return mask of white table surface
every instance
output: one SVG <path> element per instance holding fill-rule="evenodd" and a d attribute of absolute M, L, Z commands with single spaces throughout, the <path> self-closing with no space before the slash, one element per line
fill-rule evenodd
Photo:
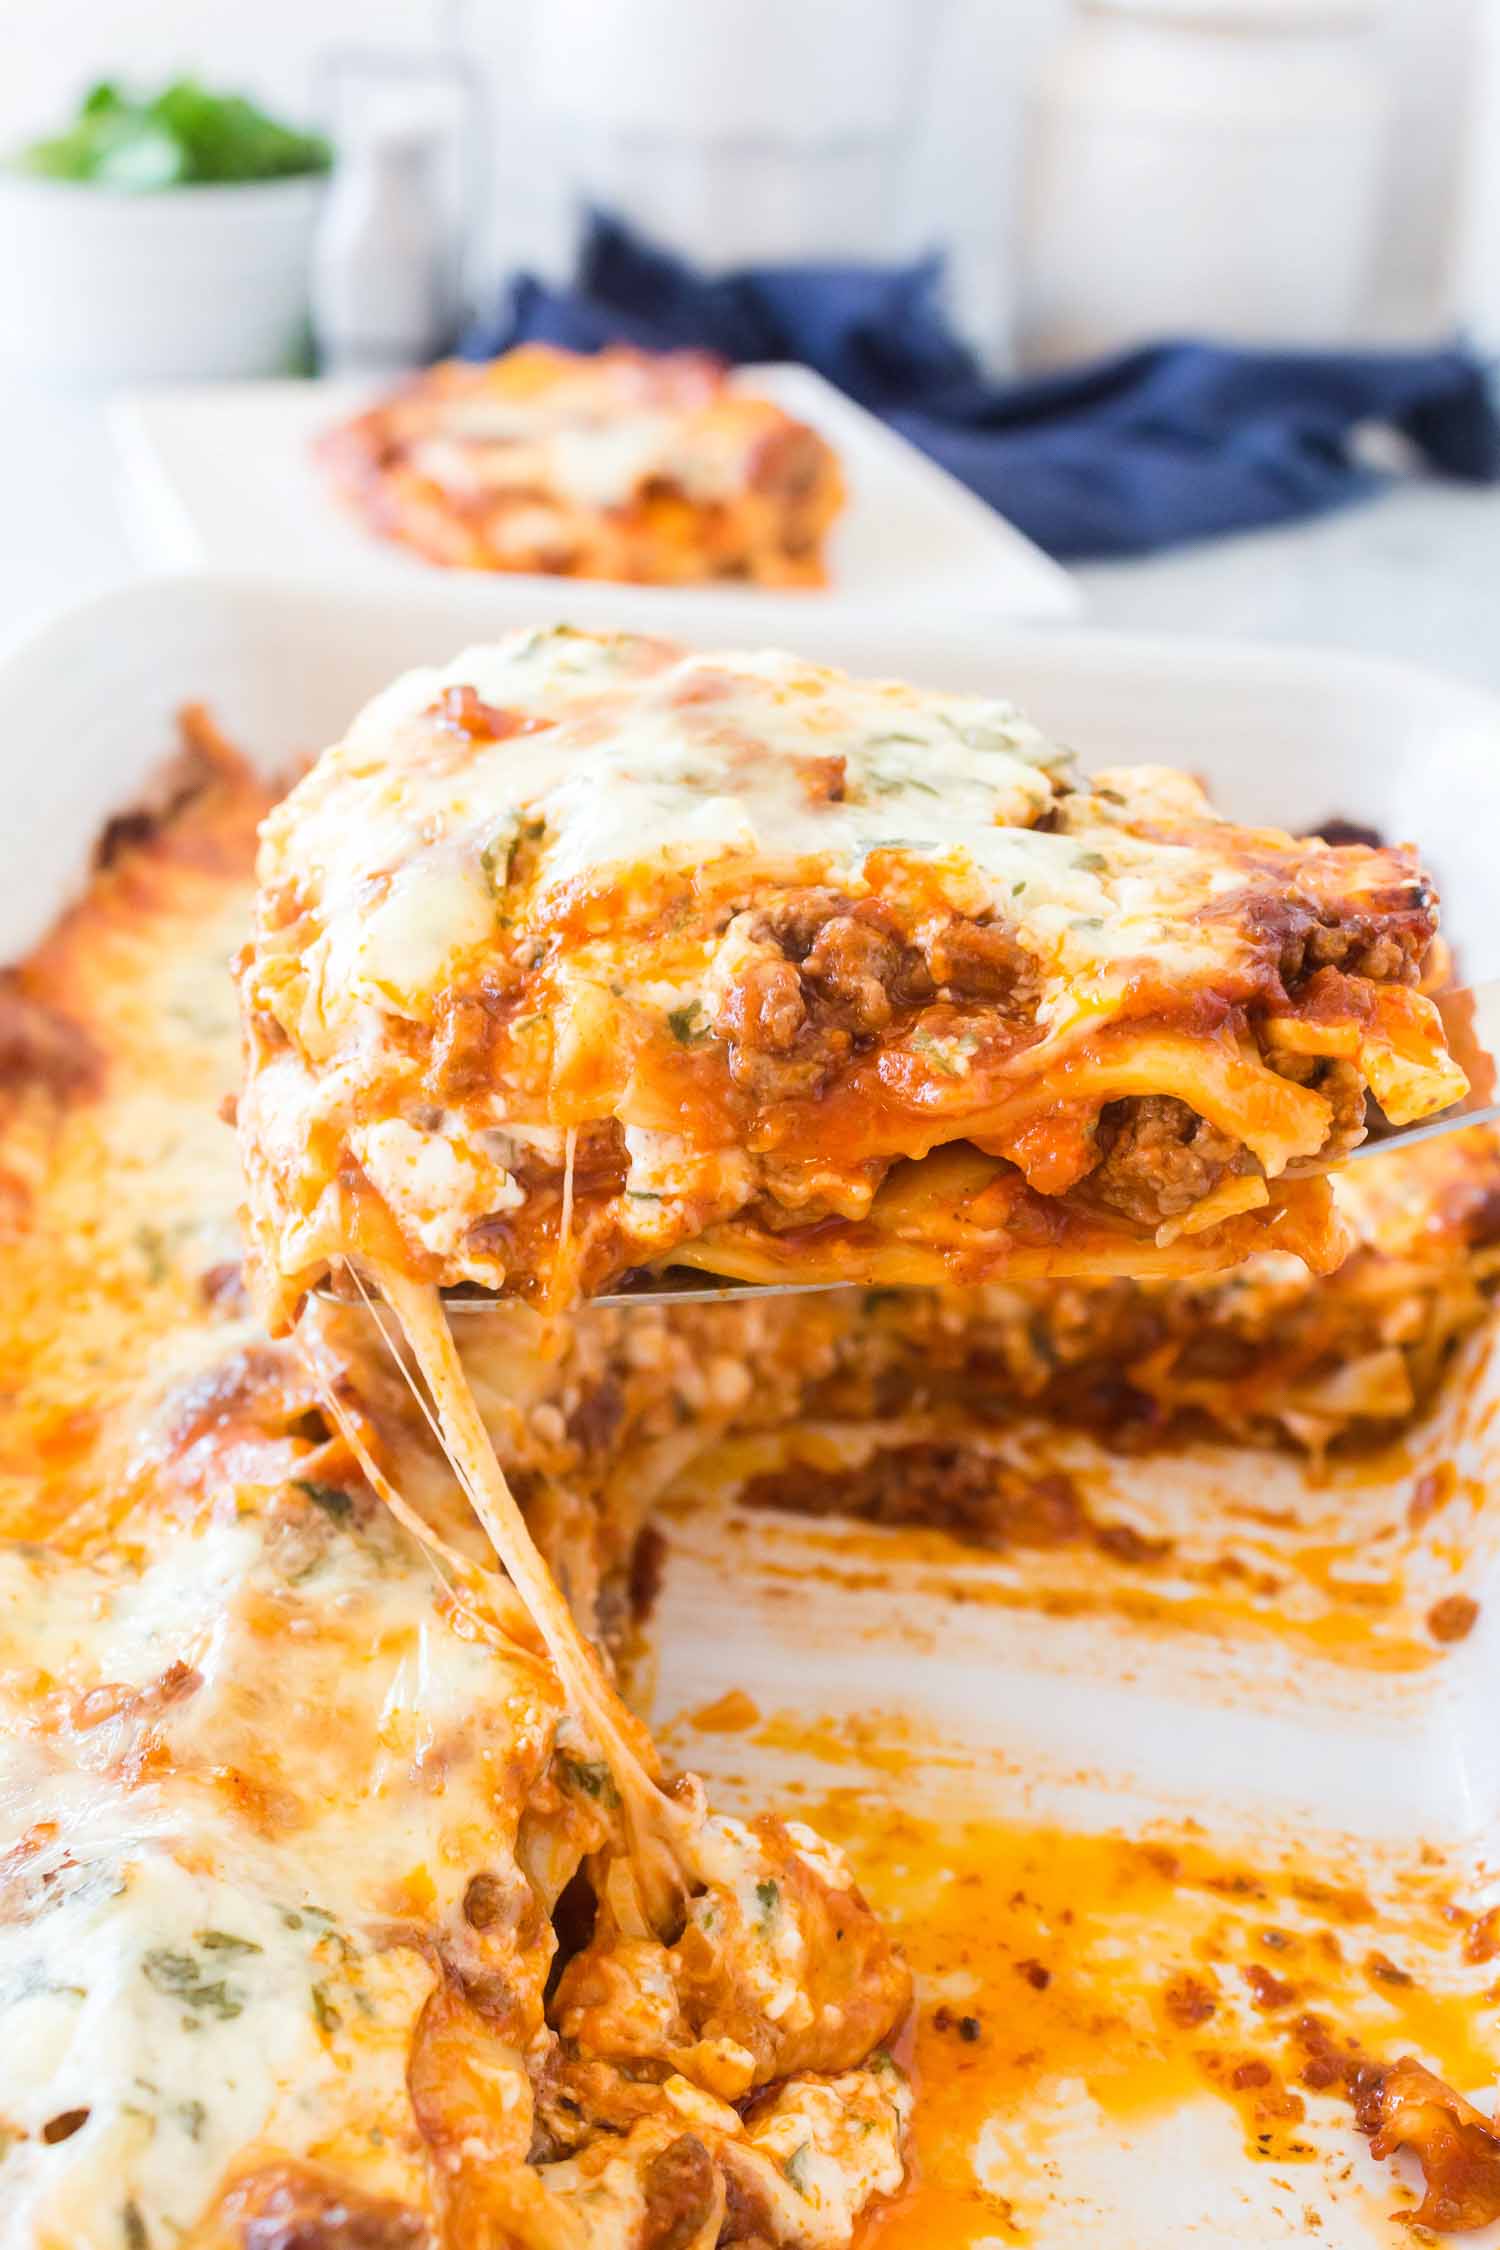
<path fill-rule="evenodd" d="M 1077 572 L 1093 622 L 1125 628 L 1190 632 L 1286 642 L 1319 643 L 1420 664 L 1500 690 L 1500 490 L 1423 480 L 1398 483 L 1369 501 L 1294 526 L 1192 545 L 1144 561 L 1086 566 Z"/>
<path fill-rule="evenodd" d="M 1295 527 L 1194 545 L 1145 561 L 1084 566 L 1077 573 L 1086 595 L 1088 620 L 1103 626 L 1327 644 L 1427 665 L 1500 690 L 1500 491 L 1417 481 L 1395 486 L 1374 500 Z M 130 542 L 100 400 L 0 391 L 0 640 L 44 613 L 134 574 L 139 567 Z"/>

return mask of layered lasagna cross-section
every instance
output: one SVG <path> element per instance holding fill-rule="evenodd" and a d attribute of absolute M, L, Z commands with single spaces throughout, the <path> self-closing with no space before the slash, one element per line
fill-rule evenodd
<path fill-rule="evenodd" d="M 1328 1269 L 1344 1246 L 1324 1175 L 1362 1139 L 1368 1098 L 1395 1124 L 1444 1108 L 1466 1090 L 1420 980 L 1437 925 L 1434 889 L 1413 854 L 1231 825 L 1184 773 L 1147 766 L 1083 775 L 1006 701 L 856 680 L 782 654 L 703 655 L 649 638 L 532 631 L 403 679 L 373 702 L 270 817 L 263 831 L 257 928 L 241 967 L 249 1072 L 240 1107 L 254 1265 L 273 1320 L 340 1261 L 561 1305 L 608 1289 L 635 1270 L 681 1263 L 748 1280 L 919 1284 L 1214 1271 L 1266 1247 Z"/>
<path fill-rule="evenodd" d="M 843 503 L 843 483 L 833 450 L 815 430 L 737 384 L 720 364 L 699 352 L 648 354 L 620 346 L 588 356 L 527 344 L 489 363 L 442 363 L 326 434 L 319 445 L 320 460 L 343 498 L 371 529 L 439 565 L 661 584 L 734 580 L 782 589 L 823 584 L 825 539 Z"/>

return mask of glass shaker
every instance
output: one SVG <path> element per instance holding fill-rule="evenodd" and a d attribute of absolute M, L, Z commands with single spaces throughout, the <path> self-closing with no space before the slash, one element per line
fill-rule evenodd
<path fill-rule="evenodd" d="M 342 146 L 315 246 L 313 270 L 313 327 L 323 373 L 385 376 L 426 364 L 450 344 L 458 318 L 450 224 L 439 180 L 440 141 L 437 133 L 423 126 L 371 119 L 364 122 Z"/>

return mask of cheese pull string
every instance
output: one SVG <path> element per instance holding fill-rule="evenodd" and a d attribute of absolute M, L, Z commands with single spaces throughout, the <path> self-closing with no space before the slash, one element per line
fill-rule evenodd
<path fill-rule="evenodd" d="M 394 1314 L 432 1401 L 439 1441 L 459 1483 L 547 1649 L 571 1712 L 602 1756 L 618 1792 L 646 1919 L 659 1935 L 675 1935 L 682 1925 L 686 1898 L 694 1887 L 689 1861 L 696 1809 L 677 1802 L 660 1787 L 659 1769 L 648 1733 L 623 1704 L 588 1640 L 582 1635 L 532 1538 L 502 1470 L 465 1376 L 436 1289 L 377 1265 L 370 1277 Z M 401 1353 L 396 1362 L 420 1402 L 420 1393 Z"/>
<path fill-rule="evenodd" d="M 478 1629 L 524 1647 L 529 1641 L 530 1616 L 508 1578 L 473 1561 L 444 1539 L 407 1501 L 381 1469 L 359 1427 L 358 1420 L 339 1396 L 335 1380 L 324 1363 L 318 1346 L 299 1328 L 297 1333 L 303 1359 L 314 1381 L 323 1412 L 355 1461 L 365 1481 L 395 1521 L 422 1551 L 448 1598 L 468 1616 Z M 478 1603 L 493 1613 L 485 1617 Z"/>

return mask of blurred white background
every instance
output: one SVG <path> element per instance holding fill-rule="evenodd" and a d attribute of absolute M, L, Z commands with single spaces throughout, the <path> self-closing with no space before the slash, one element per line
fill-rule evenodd
<path fill-rule="evenodd" d="M 833 65 L 788 84 L 785 116 L 849 115 L 872 47 L 848 28 L 907 16 L 923 27 L 926 52 L 909 102 L 915 130 L 904 190 L 865 231 L 870 254 L 896 256 L 939 244 L 949 252 L 959 325 L 998 364 L 1035 332 L 1036 280 L 1022 281 L 1023 151 L 1035 152 L 1039 94 L 1084 0 L 47 0 L 9 0 L 0 95 L 0 150 L 59 125 L 91 79 L 111 72 L 149 90 L 179 70 L 254 95 L 299 119 L 313 115 L 321 62 L 332 48 L 464 53 L 482 80 L 487 118 L 486 183 L 471 270 L 481 304 L 518 264 L 561 278 L 568 262 L 583 133 L 546 117 L 542 95 L 607 94 L 623 54 L 637 103 L 653 95 L 643 22 L 733 23 L 739 50 L 717 58 L 727 98 L 736 94 L 765 9 L 803 25 Z M 1500 502 L 1493 492 L 1432 479 L 1399 482 L 1378 507 L 1076 574 L 1100 623 L 1331 642 L 1432 663 L 1500 683 L 1493 615 Z M 1226 53 L 1273 19 L 1328 29 L 1332 44 L 1365 12 L 1384 113 L 1374 227 L 1375 275 L 1358 335 L 1368 342 L 1445 342 L 1466 312 L 1478 339 L 1500 354 L 1500 0 L 1237 0 L 1223 25 Z M 115 464 L 98 396 L 52 378 L 32 380 L 23 411 L 9 413 L 3 469 L 15 532 L 0 560 L 0 627 L 126 575 L 137 562 L 115 494 Z M 1216 0 L 1110 0 L 1131 9 L 1158 48 Z M 1258 182 L 1283 191 L 1269 238 L 1287 227 L 1287 179 L 1269 157 L 1246 208 L 1229 201 L 1232 241 L 1264 219 Z M 680 247 L 723 235 L 722 214 L 681 194 L 673 211 Z M 1470 141 L 1489 152 L 1469 201 L 1467 295 L 1461 294 L 1461 212 Z M 1206 213 L 1190 194 L 1160 253 L 1180 254 Z M 1490 55 L 1488 128 L 1467 112 Z M 1196 151 L 1213 153 L 1213 118 L 1193 112 Z M 716 56 L 700 36 L 695 67 L 712 75 Z M 1302 264 L 1317 267 L 1317 207 Z M 663 85 L 662 112 L 680 122 L 685 110 Z M 1156 236 L 1132 247 L 1155 273 Z"/>
<path fill-rule="evenodd" d="M 0 80 L 0 146 L 55 124 L 90 77 L 111 71 L 147 83 L 186 68 L 305 113 L 312 100 L 318 55 L 339 44 L 413 49 L 456 41 L 475 57 L 487 89 L 492 129 L 481 268 L 488 278 L 524 261 L 558 272 L 570 238 L 566 137 L 546 128 L 534 101 L 537 14 L 550 0 L 231 0 L 51 0 L 45 7 L 13 4 L 6 11 L 6 68 Z M 943 240 L 953 259 L 956 308 L 970 334 L 999 354 L 1012 331 L 1018 157 L 1028 104 L 1067 15 L 1067 0 L 928 0 L 927 17 L 936 21 L 910 184 L 886 247 L 893 253 Z M 1393 106 L 1386 143 L 1372 333 L 1390 339 L 1438 335 L 1453 317 L 1454 229 L 1476 8 L 1488 0 L 1386 0 L 1377 40 Z M 637 0 L 577 0 L 563 15 L 608 37 L 629 26 Z"/>

